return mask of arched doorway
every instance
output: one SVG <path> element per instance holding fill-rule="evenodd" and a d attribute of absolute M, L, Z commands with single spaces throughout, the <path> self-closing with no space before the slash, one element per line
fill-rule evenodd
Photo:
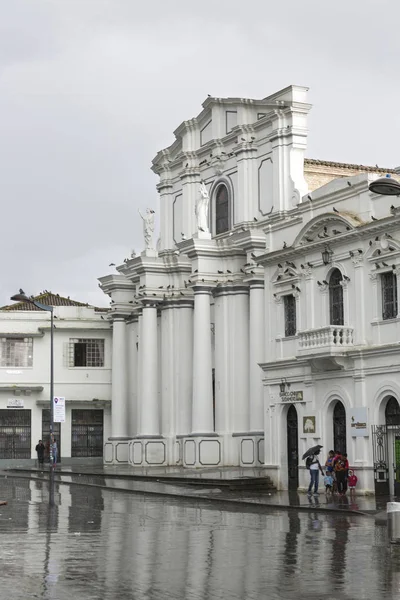
<path fill-rule="evenodd" d="M 398 400 L 392 396 L 388 400 L 385 409 L 385 418 L 388 440 L 390 462 L 393 466 L 393 476 L 391 488 L 392 493 L 396 496 L 400 496 L 400 406 Z"/>
<path fill-rule="evenodd" d="M 288 467 L 288 490 L 297 490 L 299 484 L 298 467 L 298 420 L 297 411 L 294 405 L 291 405 L 288 410 L 287 415 L 287 445 Z"/>
<path fill-rule="evenodd" d="M 346 413 L 344 405 L 339 401 L 337 401 L 334 408 L 333 415 L 333 436 L 334 450 L 342 453 L 346 453 L 347 449 L 346 438 Z"/>

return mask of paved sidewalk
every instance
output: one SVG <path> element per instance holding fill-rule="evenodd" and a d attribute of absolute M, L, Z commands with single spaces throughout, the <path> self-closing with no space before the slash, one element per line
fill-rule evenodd
<path fill-rule="evenodd" d="M 255 508 L 293 509 L 336 512 L 341 511 L 359 514 L 369 514 L 382 519 L 386 519 L 386 504 L 391 498 L 377 498 L 373 496 L 326 496 L 323 492 L 318 496 L 309 497 L 303 492 L 279 492 L 269 488 L 262 488 L 264 469 L 243 469 L 239 468 L 190 470 L 175 468 L 136 469 L 129 466 L 100 466 L 96 467 L 58 466 L 55 471 L 56 481 L 67 484 L 100 487 L 104 489 L 141 494 L 204 500 L 211 502 L 228 503 L 243 510 Z M 3 474 L 40 479 L 47 479 L 48 469 L 41 470 L 33 468 L 16 468 L 4 470 Z"/>

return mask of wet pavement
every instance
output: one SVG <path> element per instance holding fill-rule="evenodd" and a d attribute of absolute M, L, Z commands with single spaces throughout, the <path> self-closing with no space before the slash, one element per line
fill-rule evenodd
<path fill-rule="evenodd" d="M 47 481 L 8 476 L 0 479 L 0 499 L 8 500 L 8 505 L 0 508 L 0 597 L 12 600 L 21 598 L 121 600 L 212 600 L 221 599 L 244 600 L 341 599 L 385 600 L 400 597 L 400 549 L 387 544 L 386 525 L 373 517 L 345 512 L 321 512 L 311 505 L 308 511 L 277 509 L 267 512 L 244 512 L 225 503 L 223 508 L 202 498 L 176 498 L 159 495 L 128 493 L 86 484 L 55 484 L 56 507 L 49 509 Z"/>
<path fill-rule="evenodd" d="M 386 518 L 386 503 L 391 499 L 359 495 L 354 497 L 325 495 L 322 491 L 319 496 L 308 497 L 304 492 L 278 492 L 268 486 L 254 485 L 254 479 L 260 484 L 263 480 L 263 469 L 221 469 L 197 471 L 186 470 L 174 471 L 163 469 L 157 474 L 152 471 L 135 469 L 134 474 L 129 467 L 66 467 L 56 468 L 56 479 L 65 483 L 77 485 L 90 485 L 140 494 L 159 495 L 184 498 L 201 498 L 216 503 L 228 503 L 240 505 L 243 510 L 251 510 L 256 504 L 260 509 L 285 508 L 293 507 L 300 510 L 339 511 L 372 514 L 379 513 L 382 518 Z M 8 469 L 9 473 L 41 479 L 48 477 L 48 470 L 40 471 L 36 469 Z"/>

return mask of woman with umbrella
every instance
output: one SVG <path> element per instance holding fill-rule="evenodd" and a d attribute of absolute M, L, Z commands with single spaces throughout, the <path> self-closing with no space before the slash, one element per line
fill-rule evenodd
<path fill-rule="evenodd" d="M 319 471 L 323 476 L 324 474 L 323 470 L 318 459 L 318 456 L 322 447 L 321 444 L 313 447 L 306 451 L 302 458 L 306 460 L 306 465 L 310 472 L 310 483 L 308 489 L 308 495 L 312 495 L 312 489 L 314 486 L 314 495 L 319 495 L 318 489 L 319 479 Z"/>

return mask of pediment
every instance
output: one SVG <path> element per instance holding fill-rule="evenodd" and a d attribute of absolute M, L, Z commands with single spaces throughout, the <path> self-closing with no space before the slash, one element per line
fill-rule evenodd
<path fill-rule="evenodd" d="M 332 240 L 339 236 L 352 230 L 359 224 L 350 215 L 343 216 L 339 214 L 329 213 L 330 214 L 320 215 L 309 222 L 300 232 L 295 240 L 294 245 L 295 247 L 309 244 L 315 242 Z"/>
<path fill-rule="evenodd" d="M 391 257 L 397 255 L 400 251 L 400 241 L 394 238 L 388 234 L 382 234 L 384 235 L 377 236 L 369 242 L 369 247 L 365 255 L 366 259 L 379 260 L 386 259 L 390 260 Z"/>

